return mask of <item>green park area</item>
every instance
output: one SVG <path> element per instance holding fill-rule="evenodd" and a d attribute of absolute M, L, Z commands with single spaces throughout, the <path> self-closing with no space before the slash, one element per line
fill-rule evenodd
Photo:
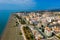
<path fill-rule="evenodd" d="M 25 36 L 27 40 L 35 40 L 34 36 L 31 31 L 29 27 L 27 26 L 25 27 L 23 27 L 23 29 Z"/>

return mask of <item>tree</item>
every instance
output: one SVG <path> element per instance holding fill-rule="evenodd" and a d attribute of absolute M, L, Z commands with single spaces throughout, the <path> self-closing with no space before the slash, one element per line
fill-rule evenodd
<path fill-rule="evenodd" d="M 20 35 L 23 35 L 21 34 L 23 33 L 19 32 Z"/>

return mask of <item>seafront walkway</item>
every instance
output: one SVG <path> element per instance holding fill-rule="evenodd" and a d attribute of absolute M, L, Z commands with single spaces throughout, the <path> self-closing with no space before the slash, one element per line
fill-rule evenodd
<path fill-rule="evenodd" d="M 26 38 L 23 31 L 23 26 L 25 25 L 23 25 L 18 21 L 20 20 L 16 18 L 18 23 L 20 23 L 18 24 L 22 26 L 19 26 L 21 30 L 22 34 L 22 35 L 24 38 L 24 40 L 26 40 Z"/>

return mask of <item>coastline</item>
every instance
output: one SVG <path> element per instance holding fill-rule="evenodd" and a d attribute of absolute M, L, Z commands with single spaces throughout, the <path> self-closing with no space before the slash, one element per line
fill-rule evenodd
<path fill-rule="evenodd" d="M 19 31 L 20 33 L 20 30 L 18 26 L 16 26 L 17 19 L 16 21 L 16 19 L 14 14 L 16 14 L 14 13 L 12 14 L 11 14 L 8 21 L 4 31 L 2 36 L 1 40 L 23 40 L 25 39 L 21 36 L 23 35 L 20 35 Z"/>
<path fill-rule="evenodd" d="M 11 19 L 11 18 L 13 15 L 14 14 L 10 14 L 10 18 L 9 16 L 8 21 L 4 29 L 2 36 L 1 37 L 0 36 L 1 40 L 4 40 L 4 38 L 8 29 L 9 23 Z"/>

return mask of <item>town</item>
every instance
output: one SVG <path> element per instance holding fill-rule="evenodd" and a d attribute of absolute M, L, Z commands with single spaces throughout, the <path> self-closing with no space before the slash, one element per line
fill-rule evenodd
<path fill-rule="evenodd" d="M 25 40 L 60 40 L 60 12 L 44 12 L 40 13 L 30 12 L 26 14 L 24 13 L 17 13 L 16 16 L 18 20 L 18 22 L 21 26 L 21 30 L 23 35 L 24 35 Z"/>
<path fill-rule="evenodd" d="M 44 12 L 40 11 L 42 12 L 39 11 L 37 12 L 16 12 L 12 14 L 9 20 L 3 35 L 1 40 L 60 40 L 60 12 L 50 12 L 46 11 Z"/>

